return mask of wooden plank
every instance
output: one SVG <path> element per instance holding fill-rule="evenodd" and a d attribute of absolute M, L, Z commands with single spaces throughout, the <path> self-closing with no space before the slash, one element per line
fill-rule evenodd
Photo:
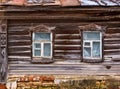
<path fill-rule="evenodd" d="M 80 39 L 78 40 L 67 39 L 61 40 L 56 40 L 55 38 L 54 44 L 58 45 L 56 44 L 61 45 L 75 45 L 73 44 L 77 45 L 80 45 L 81 43 Z"/>
<path fill-rule="evenodd" d="M 10 66 L 23 66 L 24 65 L 26 67 L 30 67 L 28 66 L 35 67 L 39 67 L 39 65 L 42 69 L 42 67 L 45 68 L 49 68 L 62 67 L 79 67 L 84 68 L 89 67 L 87 68 L 91 67 L 89 68 L 94 67 L 94 68 L 97 67 L 101 67 L 99 68 L 104 67 L 105 67 L 106 63 L 87 63 L 79 62 L 79 64 L 74 64 L 68 65 L 70 64 L 63 64 L 65 65 L 61 64 L 53 64 L 55 65 L 51 64 L 46 64 L 42 65 L 38 64 L 26 64 L 28 65 L 20 64 L 10 64 Z M 115 67 L 118 67 L 119 69 L 120 65 L 119 64 L 120 62 L 110 62 L 111 65 Z M 23 58 L 31 58 L 29 57 L 23 56 L 25 57 Z M 9 57 L 14 58 L 12 56 Z M 15 57 L 20 58 L 18 56 Z M 87 64 L 87 65 L 86 66 L 86 64 Z"/>
<path fill-rule="evenodd" d="M 21 26 L 25 28 L 29 27 L 30 25 L 31 27 L 31 22 L 34 22 L 34 25 L 40 25 L 38 24 L 43 23 L 47 25 L 55 26 L 59 27 L 64 26 L 68 27 L 66 26 L 73 26 L 72 29 L 73 30 L 76 28 L 76 30 L 79 28 L 74 27 L 77 26 L 81 26 L 86 25 L 91 23 L 91 22 L 86 21 L 88 22 L 81 22 L 78 20 L 79 21 L 75 20 L 71 19 L 73 20 L 58 20 L 60 19 L 56 20 L 50 20 L 46 19 L 42 20 L 43 19 L 38 19 L 34 20 L 34 21 L 29 19 L 29 20 L 10 20 L 10 21 L 9 25 L 8 23 L 9 27 L 14 27 Z M 96 21 L 92 22 L 93 23 L 95 23 L 99 25 L 108 26 L 110 27 L 106 29 L 116 29 L 118 27 L 119 29 L 119 26 L 120 22 L 118 21 L 101 21 L 103 22 L 99 21 L 101 22 L 94 22 Z M 24 23 L 22 22 L 24 21 Z M 56 22 L 58 23 L 55 23 Z"/>
<path fill-rule="evenodd" d="M 119 56 L 120 52 L 120 51 L 116 51 L 118 52 L 104 52 L 104 55 L 115 55 L 113 54 L 117 55 L 118 54 Z"/>
<path fill-rule="evenodd" d="M 26 42 L 22 42 L 18 41 L 20 42 L 16 42 L 12 41 L 14 42 L 8 42 L 8 45 L 11 46 L 24 46 L 31 45 L 31 42 L 30 41 Z"/>
<path fill-rule="evenodd" d="M 114 59 L 119 58 L 120 58 L 120 55 L 118 54 L 112 54 L 108 55 L 104 55 L 104 57 L 105 57 L 108 58 L 106 57 Z"/>
<path fill-rule="evenodd" d="M 116 47 L 114 48 L 120 48 L 120 44 L 104 44 L 105 47 L 111 48 L 114 47 L 112 48 Z"/>
<path fill-rule="evenodd" d="M 81 47 L 54 47 L 54 50 L 81 50 Z"/>
<path fill-rule="evenodd" d="M 8 52 L 8 55 L 17 56 L 17 55 L 20 56 L 31 56 L 31 52 L 27 52 L 15 53 Z"/>
<path fill-rule="evenodd" d="M 9 50 L 9 53 L 30 53 L 32 51 L 30 50 L 26 51 L 22 50 L 24 51 L 12 51 L 10 52 Z"/>
<path fill-rule="evenodd" d="M 8 61 L 31 61 L 33 59 L 29 58 L 19 58 L 13 57 L 15 58 L 8 58 Z"/>
<path fill-rule="evenodd" d="M 15 35 L 9 35 L 8 38 L 8 40 L 31 40 L 31 37 L 27 35 L 21 35 L 23 36 Z"/>
<path fill-rule="evenodd" d="M 63 59 L 72 60 L 79 59 L 79 61 L 81 57 L 80 54 L 55 54 L 54 57 L 56 59 Z"/>
<path fill-rule="evenodd" d="M 17 51 L 27 51 L 31 50 L 31 47 L 29 46 L 11 46 L 7 49 L 10 51 L 14 51 L 12 52 Z"/>
<path fill-rule="evenodd" d="M 103 42 L 106 44 L 119 44 L 120 42 L 120 40 L 107 40 Z"/>
<path fill-rule="evenodd" d="M 14 42 L 12 43 L 17 42 L 31 42 L 31 40 L 25 40 L 27 39 L 19 40 L 15 40 L 11 39 L 13 40 L 8 40 L 8 42 Z"/>
<path fill-rule="evenodd" d="M 75 75 L 79 74 L 80 76 L 80 74 L 89 75 L 99 75 L 104 74 L 105 75 L 109 75 L 114 74 L 112 75 L 119 74 L 120 74 L 119 71 L 112 71 L 105 69 L 107 70 L 102 70 L 102 72 L 100 71 L 93 70 L 89 71 L 85 70 L 66 70 L 68 71 L 64 70 L 52 70 L 54 71 L 48 70 L 49 71 L 41 70 L 36 71 L 38 70 L 34 71 L 36 70 L 32 70 L 30 71 L 31 70 L 26 71 L 22 70 L 16 71 L 18 70 L 11 70 L 10 69 L 9 74 L 77 74 Z"/>
<path fill-rule="evenodd" d="M 46 15 L 36 16 L 33 18 L 32 17 L 32 16 L 25 15 L 23 16 L 3 16 L 0 18 L 12 19 L 76 19 L 77 21 L 77 19 L 81 21 L 103 21 L 107 20 L 108 22 L 108 20 L 119 19 L 120 17 L 120 15 L 112 16 L 107 16 L 93 17 L 88 17 L 90 16 L 86 17 L 80 17 L 79 15 L 77 16 L 76 16 L 72 15 L 74 16 L 64 15 L 65 16 L 57 15 L 48 15 L 50 16 Z"/>
<path fill-rule="evenodd" d="M 106 52 L 120 52 L 120 48 L 118 49 L 113 49 L 103 50 Z"/>
<path fill-rule="evenodd" d="M 59 27 L 59 30 L 55 31 L 55 34 L 74 34 L 72 33 L 77 34 L 80 32 L 77 30 L 76 31 L 74 27 L 73 30 L 64 30 L 67 28 L 65 27 L 61 29 Z M 68 28 L 66 29 L 70 29 L 72 28 Z"/>
<path fill-rule="evenodd" d="M 81 52 L 69 52 L 63 51 L 65 52 L 54 52 L 54 55 L 58 55 L 57 54 L 61 55 L 72 54 L 72 55 L 75 54 L 81 54 Z"/>
<path fill-rule="evenodd" d="M 116 6 L 113 8 L 114 7 L 109 7 L 103 8 L 105 7 L 100 7 L 94 6 L 94 8 L 90 6 L 89 6 L 82 8 L 77 8 L 71 7 L 69 8 L 65 7 L 60 9 L 60 7 L 52 8 L 54 7 L 48 7 L 50 8 L 46 7 L 43 7 L 39 8 L 39 6 L 37 6 L 31 9 L 30 7 L 18 7 L 14 8 L 13 6 L 8 7 L 10 8 L 6 8 L 7 11 L 14 12 L 16 11 L 21 12 L 23 13 L 24 11 L 24 13 L 30 11 L 30 12 L 33 11 L 39 10 L 42 11 L 40 10 L 45 11 L 55 11 L 53 12 L 59 11 L 63 11 L 68 12 L 66 11 L 70 12 L 74 11 L 73 12 L 77 11 L 86 12 L 84 11 L 88 12 L 87 11 L 92 13 L 97 12 L 110 12 L 108 13 L 113 12 L 115 11 L 118 12 L 120 11 L 118 7 L 120 6 Z M 91 12 L 92 11 L 94 12 Z"/>
<path fill-rule="evenodd" d="M 8 28 L 8 32 L 13 31 L 27 31 L 28 27 L 26 26 L 13 26 L 15 27 L 10 27 Z"/>
<path fill-rule="evenodd" d="M 108 28 L 106 32 L 107 33 L 113 33 L 111 34 L 116 33 L 120 33 L 120 27 L 118 26 L 119 27 L 114 28 L 116 27 L 112 28 Z M 116 22 L 116 24 L 117 24 L 117 23 Z"/>
<path fill-rule="evenodd" d="M 106 70 L 106 67 L 98 67 L 100 66 L 96 67 L 89 67 L 91 68 L 85 67 L 74 67 L 73 65 L 72 69 L 70 66 L 68 67 L 69 66 L 65 67 L 53 67 L 55 68 L 49 67 L 43 67 L 37 66 L 39 67 L 34 67 L 28 66 L 30 67 L 20 66 L 22 67 L 18 66 L 11 66 L 10 65 L 9 70 L 18 70 L 23 71 L 21 70 L 26 71 L 30 70 L 30 71 L 34 70 L 39 71 L 44 71 L 42 70 L 46 71 L 44 70 L 48 71 L 52 69 L 52 71 L 61 70 L 75 70 L 82 71 L 86 70 L 91 71 L 100 70 L 98 71 L 104 70 L 102 71 Z M 120 70 L 119 67 L 120 66 L 116 67 L 112 66 L 110 70 L 108 71 L 115 71 Z"/>
<path fill-rule="evenodd" d="M 24 51 L 20 51 L 16 50 L 17 51 L 8 51 L 8 55 L 17 56 L 17 55 L 20 56 L 31 56 L 31 50 L 26 51 L 22 50 Z"/>
<path fill-rule="evenodd" d="M 105 34 L 105 38 L 120 38 L 120 33 L 115 33 L 113 34 Z"/>
<path fill-rule="evenodd" d="M 120 39 L 118 38 L 105 38 L 104 41 L 108 41 L 106 42 L 111 41 L 120 41 Z"/>
<path fill-rule="evenodd" d="M 53 51 L 57 53 L 58 52 L 69 52 L 67 53 L 72 52 L 74 52 L 72 53 L 77 52 L 82 52 L 79 50 L 55 50 Z"/>
<path fill-rule="evenodd" d="M 18 61 L 23 60 L 28 60 L 32 58 L 29 56 L 18 56 L 20 55 L 16 56 L 12 56 L 8 55 L 8 60 L 13 60 L 14 62 L 14 59 Z"/>
<path fill-rule="evenodd" d="M 25 31 L 11 31 L 7 33 L 10 35 L 29 35 L 29 32 Z"/>
<path fill-rule="evenodd" d="M 55 43 L 54 47 L 81 47 L 81 45 L 57 45 L 59 44 L 56 45 Z"/>
<path fill-rule="evenodd" d="M 66 35 L 61 35 L 57 36 L 56 34 L 55 39 L 80 39 L 80 35 L 79 34 L 71 35 L 73 34 L 70 34 Z"/>

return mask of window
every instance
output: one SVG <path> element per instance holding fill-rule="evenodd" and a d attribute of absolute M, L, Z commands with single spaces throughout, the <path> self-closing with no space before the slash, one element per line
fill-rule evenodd
<path fill-rule="evenodd" d="M 83 31 L 83 58 L 102 58 L 102 33 L 97 31 Z"/>
<path fill-rule="evenodd" d="M 52 33 L 42 32 L 36 32 L 34 33 L 33 34 L 33 45 L 32 43 L 33 47 L 32 45 L 33 49 L 32 47 L 33 57 L 38 57 L 51 58 L 52 56 Z"/>
<path fill-rule="evenodd" d="M 103 62 L 104 60 L 104 36 L 106 29 L 107 31 L 107 26 L 102 26 L 92 23 L 84 26 L 79 26 L 79 31 L 82 39 L 81 40 L 81 61 L 84 62 L 94 63 Z"/>

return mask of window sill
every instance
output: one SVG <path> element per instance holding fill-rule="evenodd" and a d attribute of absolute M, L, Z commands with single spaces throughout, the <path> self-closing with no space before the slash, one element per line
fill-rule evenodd
<path fill-rule="evenodd" d="M 95 59 L 91 58 L 93 59 L 88 58 L 90 59 L 85 58 L 84 57 L 83 62 L 92 63 L 98 63 L 103 62 L 103 59 L 99 59 L 97 58 L 98 59 L 93 58 Z"/>
<path fill-rule="evenodd" d="M 32 63 L 36 63 L 47 64 L 55 62 L 54 61 L 52 58 L 41 58 L 43 57 L 37 58 L 39 57 L 35 58 L 35 56 L 32 60 Z"/>

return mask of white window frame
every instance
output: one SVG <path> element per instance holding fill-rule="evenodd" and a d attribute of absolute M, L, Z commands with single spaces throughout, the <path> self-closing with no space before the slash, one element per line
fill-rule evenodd
<path fill-rule="evenodd" d="M 52 58 L 52 39 L 53 41 L 52 37 L 52 33 L 48 32 L 33 32 L 32 35 L 32 56 L 35 57 L 39 57 L 48 58 Z M 42 40 L 43 41 L 38 40 L 34 40 L 35 36 L 35 33 L 50 33 L 50 41 Z M 50 43 L 51 48 L 51 52 L 50 56 L 44 56 L 44 44 L 46 43 Z M 35 49 L 39 49 L 40 48 L 35 48 L 34 44 L 36 43 L 40 43 L 41 45 L 41 56 L 37 56 L 33 55 L 35 54 L 34 51 L 35 53 Z"/>
<path fill-rule="evenodd" d="M 99 32 L 100 33 L 100 40 L 85 40 L 83 39 L 83 58 L 88 58 L 88 59 L 93 58 L 93 59 L 99 59 L 99 58 L 102 58 L 102 32 L 99 31 L 83 31 L 83 36 L 84 36 L 84 32 Z M 100 57 L 93 57 L 93 52 L 92 51 L 93 50 L 93 42 L 100 42 Z M 90 57 L 86 57 L 84 56 L 84 47 L 86 47 L 86 48 L 88 47 L 88 48 L 91 48 L 91 56 Z M 85 46 L 85 42 L 89 42 L 90 43 L 90 46 Z M 84 38 L 84 37 L 83 37 Z"/>

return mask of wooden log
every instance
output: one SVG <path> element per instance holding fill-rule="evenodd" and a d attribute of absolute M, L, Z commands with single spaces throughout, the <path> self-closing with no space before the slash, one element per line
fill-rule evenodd
<path fill-rule="evenodd" d="M 66 27 L 62 28 L 64 29 L 58 30 L 54 33 L 57 34 L 74 34 L 72 33 L 77 34 L 80 32 L 77 30 L 72 29 L 74 30 L 65 30 Z M 69 29 L 68 27 L 67 29 Z"/>
<path fill-rule="evenodd" d="M 56 38 L 54 44 L 58 45 L 56 44 L 61 45 L 80 45 L 81 41 L 79 40 L 73 40 L 69 39 L 61 40 L 56 40 Z"/>
<path fill-rule="evenodd" d="M 13 55 L 8 55 L 8 61 L 9 61 L 9 64 L 14 63 L 14 64 L 17 64 L 20 63 L 21 64 L 21 63 L 30 63 L 32 59 L 31 58 L 30 56 L 27 56 L 25 55 L 25 56 L 22 56 L 22 55 L 21 56 L 20 55 L 17 56 L 17 55 L 16 56 L 15 55 L 13 56 Z M 22 62 L 20 63 L 20 62 Z"/>
<path fill-rule="evenodd" d="M 15 58 L 8 58 L 8 61 L 31 61 L 33 59 L 29 58 L 17 58 L 13 57 Z"/>
<path fill-rule="evenodd" d="M 120 52 L 120 51 L 116 51 L 112 52 L 104 52 L 104 55 L 115 55 L 113 54 L 117 55 L 118 54 L 119 56 Z"/>
<path fill-rule="evenodd" d="M 31 50 L 31 47 L 29 46 L 12 46 L 8 47 L 9 52 L 10 51 L 14 51 L 12 52 L 17 51 L 27 51 Z"/>
<path fill-rule="evenodd" d="M 59 35 L 57 36 L 56 34 L 55 39 L 80 39 L 80 35 L 79 34 L 75 35 L 77 34 L 73 35 L 70 34 L 71 35 L 67 34 L 69 35 L 64 36 L 66 35 Z"/>
<path fill-rule="evenodd" d="M 20 42 L 16 42 L 12 41 L 14 42 L 8 42 L 8 45 L 11 46 L 24 46 L 31 45 L 31 42 L 30 41 L 26 42 L 22 42 L 18 41 Z"/>
<path fill-rule="evenodd" d="M 55 43 L 54 47 L 82 47 L 79 45 L 56 45 Z"/>
<path fill-rule="evenodd" d="M 114 28 L 116 27 L 112 28 L 108 28 L 106 32 L 107 33 L 113 33 L 111 34 L 116 33 L 120 33 L 120 27 L 118 26 L 119 27 Z M 117 24 L 117 23 L 116 22 L 116 24 Z"/>
<path fill-rule="evenodd" d="M 20 31 L 14 32 L 16 31 L 11 31 L 7 33 L 10 35 L 29 35 L 29 32 L 27 31 Z"/>
<path fill-rule="evenodd" d="M 120 40 L 108 40 L 104 41 L 104 44 L 119 44 L 120 42 Z"/>
<path fill-rule="evenodd" d="M 108 58 L 106 57 L 114 59 L 115 58 L 120 58 L 120 55 L 118 54 L 114 54 L 110 55 L 104 55 L 104 57 L 105 57 Z"/>
<path fill-rule="evenodd" d="M 82 51 L 78 50 L 55 50 L 53 51 L 57 53 L 58 52 L 69 52 L 67 53 L 72 52 L 74 53 L 75 52 L 79 52 L 79 53 Z"/>
<path fill-rule="evenodd" d="M 81 50 L 81 47 L 54 47 L 54 50 Z"/>
<path fill-rule="evenodd" d="M 19 40 L 15 40 L 11 39 L 13 40 L 8 40 L 8 42 L 13 42 L 17 43 L 18 41 L 18 43 L 21 42 L 31 42 L 31 40 L 25 40 L 27 39 Z"/>
<path fill-rule="evenodd" d="M 120 37 L 120 33 L 117 33 L 113 34 L 105 34 L 105 36 L 103 37 L 108 38 L 119 38 Z"/>
<path fill-rule="evenodd" d="M 115 52 L 116 50 L 116 52 L 119 51 L 120 51 L 120 47 L 119 49 L 113 49 L 103 50 L 106 52 Z"/>
<path fill-rule="evenodd" d="M 28 15 L 20 16 L 3 16 L 0 18 L 13 19 L 76 19 L 77 21 L 77 19 L 81 21 L 102 21 L 116 19 L 120 19 L 120 15 L 112 16 L 102 16 L 95 18 L 97 17 L 88 17 L 90 16 L 86 17 L 80 17 L 79 15 L 77 16 L 76 16 L 72 15 L 74 16 L 66 15 L 64 13 L 64 16 L 58 15 L 51 15 L 47 16 L 49 15 L 45 16 L 47 15 L 35 16 L 36 17 L 32 18 L 34 16 L 26 16 Z"/>
<path fill-rule="evenodd" d="M 104 44 L 105 47 L 118 47 L 119 49 L 120 45 L 120 44 Z"/>
<path fill-rule="evenodd" d="M 15 35 L 10 35 L 9 37 L 8 35 L 8 40 L 30 40 L 31 42 L 31 37 L 27 35 L 21 35 L 23 36 Z"/>
<path fill-rule="evenodd" d="M 105 38 L 104 41 L 108 41 L 106 42 L 111 41 L 120 41 L 120 39 L 118 38 Z"/>
<path fill-rule="evenodd" d="M 71 54 L 81 54 L 81 52 L 69 52 L 63 51 L 65 52 L 54 52 L 54 55 L 61 54 L 61 55 L 64 54 L 62 55 Z"/>
<path fill-rule="evenodd" d="M 86 25 L 92 23 L 88 21 L 86 22 L 87 21 L 83 22 L 82 22 L 78 20 L 72 20 L 74 19 L 70 20 L 62 20 L 56 19 L 58 20 L 54 20 L 42 19 L 44 20 L 40 19 L 38 19 L 34 21 L 34 25 L 40 25 L 38 24 L 43 23 L 47 25 L 59 27 L 64 26 L 63 30 L 64 28 L 65 30 L 65 27 L 69 26 L 73 26 L 72 28 L 74 31 L 74 27 L 73 29 L 74 26 L 76 29 L 77 30 L 77 28 L 75 27 L 79 26 L 81 26 Z M 21 26 L 25 28 L 27 28 L 32 25 L 31 24 L 30 22 L 33 22 L 33 20 L 28 19 L 30 20 L 24 20 L 24 22 L 23 24 L 23 20 L 13 20 L 11 21 L 13 22 L 9 23 L 9 27 L 14 27 Z M 120 22 L 118 21 L 101 21 L 103 22 L 99 21 L 100 22 L 96 21 L 93 21 L 95 22 L 91 22 L 99 25 L 108 26 L 110 27 L 106 29 L 114 29 L 113 30 L 117 28 L 119 28 L 119 26 Z M 107 33 L 110 31 L 108 30 L 107 30 L 108 32 Z M 58 23 L 55 23 L 56 22 Z"/>
<path fill-rule="evenodd" d="M 16 26 L 12 27 L 9 27 L 8 31 L 10 32 L 11 31 L 27 31 L 28 27 L 26 26 Z"/>
<path fill-rule="evenodd" d="M 26 52 L 28 53 L 24 52 L 18 53 L 13 53 L 9 52 L 8 55 L 15 56 L 31 56 L 31 52 Z"/>

